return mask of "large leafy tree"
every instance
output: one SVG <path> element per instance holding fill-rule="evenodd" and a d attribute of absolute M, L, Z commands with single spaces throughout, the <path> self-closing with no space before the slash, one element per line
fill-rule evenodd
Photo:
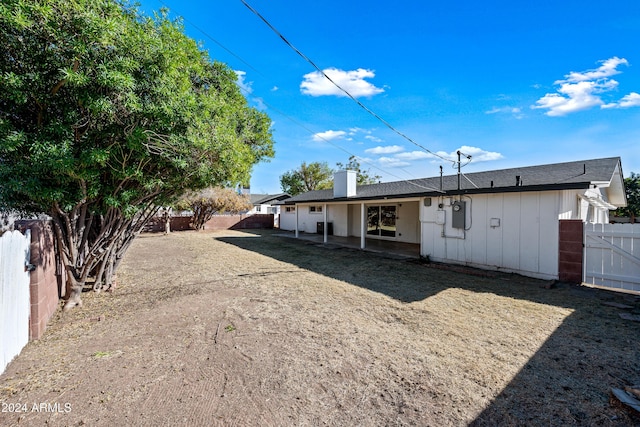
<path fill-rule="evenodd" d="M 352 155 L 349 159 L 348 163 L 345 165 L 340 162 L 337 163 L 337 167 L 340 169 L 353 170 L 357 172 L 357 185 L 365 185 L 378 183 L 381 177 L 381 176 L 373 174 L 369 169 L 363 170 L 356 156 Z"/>
<path fill-rule="evenodd" d="M 616 214 L 629 216 L 632 223 L 635 223 L 640 214 L 640 174 L 631 172 L 630 176 L 624 179 L 625 188 L 627 200 L 627 207 L 616 210 Z"/>
<path fill-rule="evenodd" d="M 270 121 L 266 115 L 248 106 L 235 83 L 235 73 L 221 63 L 213 62 L 184 32 L 180 22 L 170 21 L 163 12 L 152 18 L 142 16 L 135 7 L 117 0 L 3 0 L 0 4 L 0 197 L 0 209 L 16 209 L 28 213 L 47 213 L 52 217 L 60 256 L 65 267 L 72 294 L 66 306 L 81 305 L 80 294 L 88 278 L 93 277 L 97 288 L 109 286 L 114 272 L 131 241 L 159 205 L 168 205 L 186 191 L 246 181 L 254 163 L 273 155 Z"/>
<path fill-rule="evenodd" d="M 313 162 L 308 164 L 304 161 L 299 168 L 288 171 L 279 177 L 282 191 L 293 196 L 304 192 L 309 191 L 332 188 L 333 183 L 332 181 L 333 171 L 326 162 Z"/>

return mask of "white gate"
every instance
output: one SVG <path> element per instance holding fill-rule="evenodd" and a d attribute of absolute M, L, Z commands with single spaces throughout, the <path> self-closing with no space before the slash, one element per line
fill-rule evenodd
<path fill-rule="evenodd" d="M 0 237 L 0 373 L 4 372 L 5 368 L 14 357 L 19 354 L 23 347 L 29 342 L 30 286 L 29 273 L 25 270 L 30 261 L 30 233 L 28 229 L 24 237 L 19 231 L 7 232 Z"/>
<path fill-rule="evenodd" d="M 583 225 L 585 230 L 584 273 L 584 282 L 588 284 L 605 287 L 617 290 L 622 290 L 640 292 L 640 224 L 587 224 Z"/>

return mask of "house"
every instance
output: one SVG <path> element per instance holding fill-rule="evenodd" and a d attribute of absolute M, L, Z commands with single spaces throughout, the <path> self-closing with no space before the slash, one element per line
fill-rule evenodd
<path fill-rule="evenodd" d="M 291 197 L 288 193 L 280 193 L 271 195 L 265 194 L 251 194 L 249 195 L 251 203 L 253 204 L 253 208 L 246 213 L 246 215 L 267 214 L 273 214 L 273 227 L 279 227 L 280 211 L 281 207 L 280 206 L 283 201 Z"/>
<path fill-rule="evenodd" d="M 277 216 L 280 212 L 280 205 L 276 203 L 286 200 L 291 197 L 289 194 L 283 193 L 271 195 L 263 194 L 252 194 L 249 196 L 254 208 L 247 212 L 247 215 L 258 214 L 273 214 Z"/>
<path fill-rule="evenodd" d="M 462 264 L 476 267 L 506 271 L 544 279 L 557 279 L 559 275 L 559 229 L 561 220 L 578 220 L 595 223 L 609 223 L 609 211 L 627 205 L 620 157 L 614 157 L 535 166 L 357 186 L 355 171 L 340 171 L 334 176 L 334 189 L 307 192 L 285 200 L 282 209 L 280 228 L 300 232 L 324 234 L 327 242 L 327 235 L 360 237 L 360 248 L 366 249 L 368 238 L 412 243 L 420 246 L 420 254 L 434 261 Z"/>

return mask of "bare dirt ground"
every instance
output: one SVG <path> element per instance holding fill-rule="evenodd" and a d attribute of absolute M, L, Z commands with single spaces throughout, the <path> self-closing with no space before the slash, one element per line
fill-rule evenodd
<path fill-rule="evenodd" d="M 565 285 L 545 290 L 546 282 L 505 274 L 465 274 L 355 250 L 324 247 L 262 231 L 253 233 L 227 231 L 211 233 L 182 232 L 164 235 L 144 235 L 135 241 L 120 270 L 116 292 L 103 294 L 85 293 L 83 308 L 55 317 L 41 341 L 31 342 L 0 377 L 0 425 L 109 426 L 211 425 L 230 426 L 459 426 L 468 425 L 635 426 L 639 421 L 609 402 L 609 389 L 640 382 L 640 323 L 620 319 L 621 309 L 606 304 L 611 302 L 629 305 L 627 312 L 640 313 L 639 297 Z"/>

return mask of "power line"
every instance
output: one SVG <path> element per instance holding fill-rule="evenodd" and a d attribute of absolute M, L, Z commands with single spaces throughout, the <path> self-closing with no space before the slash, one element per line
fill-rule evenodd
<path fill-rule="evenodd" d="M 378 120 L 395 133 L 426 152 L 447 162 L 454 162 L 437 153 L 432 151 L 418 143 L 408 136 L 394 127 L 390 123 L 366 106 L 349 92 L 334 81 L 319 67 L 308 57 L 298 49 L 290 42 L 264 17 L 244 0 L 240 0 L 248 9 L 258 17 L 293 50 L 306 61 L 310 64 L 337 88 L 345 94 L 368 113 Z"/>
<path fill-rule="evenodd" d="M 411 184 L 422 189 L 432 191 L 443 192 L 443 191 L 430 187 L 421 185 L 408 180 L 404 179 L 381 168 L 361 157 L 334 143 L 330 140 L 323 137 L 314 132 L 303 124 L 297 121 L 297 120 L 269 104 L 263 101 L 262 102 L 271 109 L 277 112 L 295 124 L 306 130 L 316 137 L 351 156 L 355 157 L 358 160 L 388 175 Z M 239 89 L 249 94 L 249 92 L 242 88 Z M 407 170 L 401 169 L 410 175 L 412 175 Z"/>
<path fill-rule="evenodd" d="M 255 68 L 241 57 L 233 52 L 233 51 L 229 49 L 220 42 L 211 36 L 206 32 L 194 23 L 186 18 L 182 14 L 180 17 L 201 33 L 206 37 L 232 56 L 240 61 L 248 67 L 260 75 L 264 76 L 260 71 Z M 161 5 L 169 9 L 171 8 L 161 0 L 157 0 Z"/>
<path fill-rule="evenodd" d="M 261 102 L 284 117 L 307 131 L 311 134 L 338 149 L 389 176 L 408 182 L 413 185 L 422 189 L 433 191 L 441 191 L 427 186 L 420 185 L 409 180 L 404 179 L 374 164 L 321 136 L 290 116 L 261 99 Z M 181 18 L 210 40 L 251 69 L 265 78 L 266 76 L 253 66 L 213 37 L 194 23 L 183 16 Z M 400 133 L 362 104 L 350 94 L 335 83 L 309 59 L 296 49 L 282 36 L 279 36 L 289 45 L 304 58 L 308 61 L 335 85 L 363 108 L 376 117 L 397 133 Z M 406 136 L 403 137 L 434 155 L 448 161 L 452 161 L 432 152 L 414 142 Z M 252 93 L 238 85 L 241 91 L 245 92 L 247 97 Z M 162 0 L 156 0 L 163 6 L 170 9 L 169 5 L 165 4 Z M 259 16 L 278 34 L 277 30 L 274 28 L 256 12 L 254 11 Z M 404 169 L 401 169 L 410 176 L 413 174 Z M 253 10 L 250 6 L 243 1 L 244 5 Z M 231 82 L 237 85 L 236 81 Z M 222 77 L 227 77 L 224 73 Z"/>

